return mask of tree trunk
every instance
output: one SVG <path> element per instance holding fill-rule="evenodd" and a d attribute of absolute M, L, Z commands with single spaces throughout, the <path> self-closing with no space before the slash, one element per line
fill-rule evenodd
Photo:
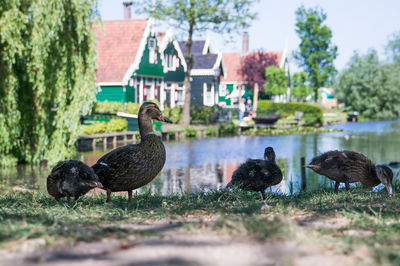
<path fill-rule="evenodd" d="M 192 39 L 194 27 L 194 21 L 191 21 L 190 23 L 188 39 L 186 45 L 186 49 L 185 58 L 187 66 L 187 70 L 185 74 L 184 84 L 185 88 L 185 96 L 184 100 L 183 113 L 182 117 L 181 124 L 188 126 L 190 123 L 191 119 L 190 115 L 191 97 L 191 72 L 193 64 L 193 58 L 191 49 L 192 43 Z"/>

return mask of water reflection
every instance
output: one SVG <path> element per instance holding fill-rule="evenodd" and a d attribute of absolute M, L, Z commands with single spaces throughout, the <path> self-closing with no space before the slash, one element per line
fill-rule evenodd
<path fill-rule="evenodd" d="M 336 132 L 308 135 L 302 135 L 251 137 L 245 136 L 222 138 L 214 138 L 195 140 L 188 140 L 184 142 L 165 142 L 167 153 L 166 163 L 162 171 L 155 180 L 140 190 L 150 190 L 154 193 L 160 193 L 164 195 L 176 193 L 208 191 L 223 187 L 230 181 L 233 171 L 248 158 L 262 158 L 265 147 L 272 146 L 275 150 L 278 162 L 284 174 L 284 179 L 280 184 L 269 189 L 269 191 L 277 193 L 290 194 L 298 192 L 301 188 L 301 170 L 300 161 L 301 157 L 305 157 L 308 163 L 312 157 L 329 150 L 342 149 L 355 150 L 365 154 L 376 163 L 387 163 L 400 160 L 398 153 L 400 146 L 400 121 L 384 121 L 380 122 L 371 122 L 349 123 L 331 126 L 330 127 L 346 130 L 342 132 Z M 1 171 L 0 185 L 21 186 L 33 189 L 42 189 L 45 185 L 45 178 L 50 170 L 47 169 L 18 167 Z M 333 187 L 333 182 L 307 169 L 306 173 L 307 189 L 311 190 L 321 187 Z M 80 159 L 92 166 L 105 152 L 100 151 L 80 153 Z"/>

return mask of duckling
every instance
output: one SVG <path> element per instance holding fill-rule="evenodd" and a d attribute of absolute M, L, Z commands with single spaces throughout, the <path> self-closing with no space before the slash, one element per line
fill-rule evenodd
<path fill-rule="evenodd" d="M 80 161 L 76 160 L 69 160 L 60 162 L 53 168 L 51 172 L 47 178 L 47 192 L 57 200 L 61 198 L 66 196 L 69 203 L 70 197 L 73 196 L 77 199 L 81 196 L 85 194 L 93 188 L 97 187 L 102 188 L 102 185 L 99 181 L 98 177 L 94 172 L 92 168 Z"/>
<path fill-rule="evenodd" d="M 360 182 L 368 187 L 373 187 L 381 183 L 384 184 L 389 194 L 392 195 L 393 191 L 392 185 L 393 173 L 391 169 L 384 165 L 376 165 L 368 158 L 364 155 L 358 152 L 348 150 L 338 151 L 336 150 L 327 152 L 313 158 L 309 164 L 305 166 L 311 169 L 317 173 L 325 176 L 330 179 L 335 181 L 335 193 L 338 193 L 338 188 L 341 182 L 345 183 L 347 192 L 351 189 L 349 183 L 356 182 Z"/>
<path fill-rule="evenodd" d="M 128 191 L 128 202 L 132 203 L 132 190 L 136 189 L 145 185 L 152 181 L 163 168 L 166 158 L 166 153 L 165 148 L 160 137 L 153 132 L 152 119 L 172 123 L 172 121 L 162 115 L 161 111 L 155 103 L 149 102 L 145 102 L 140 107 L 138 115 L 139 129 L 141 140 L 140 144 L 131 144 L 116 149 L 102 156 L 92 167 L 102 183 L 104 188 L 107 192 L 107 202 L 111 202 L 111 192 Z"/>
<path fill-rule="evenodd" d="M 233 173 L 231 182 L 226 187 L 238 187 L 244 189 L 255 191 L 259 191 L 264 201 L 265 199 L 265 189 L 271 186 L 279 184 L 283 178 L 282 173 L 280 167 L 276 164 L 275 157 L 275 153 L 272 147 L 266 147 L 264 154 L 264 160 L 254 159 L 249 159 L 244 163 L 239 166 Z"/>

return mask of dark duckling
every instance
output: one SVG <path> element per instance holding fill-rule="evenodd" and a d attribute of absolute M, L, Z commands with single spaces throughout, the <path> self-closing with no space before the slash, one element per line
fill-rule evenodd
<path fill-rule="evenodd" d="M 280 167 L 276 164 L 275 157 L 275 153 L 272 147 L 266 147 L 264 154 L 264 160 L 256 159 L 249 159 L 244 163 L 239 166 L 232 175 L 232 179 L 230 183 L 228 183 L 227 187 L 237 187 L 248 190 L 257 191 L 261 193 L 263 200 L 265 200 L 265 189 L 271 186 L 279 184 L 283 178 L 282 173 Z"/>
<path fill-rule="evenodd" d="M 52 170 L 50 174 L 47 178 L 47 192 L 57 200 L 61 198 L 66 196 L 69 203 L 71 195 L 77 199 L 81 196 L 85 194 L 93 188 L 97 187 L 102 188 L 102 184 L 100 183 L 98 178 L 93 169 L 84 163 L 80 161 L 76 160 L 66 160 L 58 163 Z"/>
<path fill-rule="evenodd" d="M 155 103 L 149 102 L 145 102 L 140 107 L 138 115 L 139 128 L 141 139 L 141 143 L 128 145 L 118 148 L 106 154 L 97 161 L 92 167 L 103 185 L 103 187 L 107 192 L 107 201 L 111 202 L 111 192 L 128 191 L 128 202 L 132 202 L 132 190 L 136 189 L 145 185 L 152 181 L 163 168 L 166 158 L 166 153 L 165 148 L 160 137 L 153 133 L 152 118 L 160 121 L 171 122 L 168 118 L 163 117 L 162 112 Z"/>
<path fill-rule="evenodd" d="M 346 150 L 340 151 L 335 150 L 327 152 L 313 158 L 311 162 L 306 167 L 311 169 L 319 174 L 323 175 L 332 180 L 336 181 L 335 186 L 335 193 L 338 193 L 338 188 L 341 182 L 345 183 L 347 192 L 351 189 L 349 183 L 356 182 L 360 182 L 368 187 L 373 187 L 381 183 L 384 184 L 389 194 L 392 195 L 393 191 L 392 185 L 393 173 L 391 169 L 384 165 L 375 165 L 369 158 L 358 152 Z"/>

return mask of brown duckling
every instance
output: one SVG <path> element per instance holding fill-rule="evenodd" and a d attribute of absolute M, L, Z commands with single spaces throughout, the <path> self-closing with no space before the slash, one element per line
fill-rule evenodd
<path fill-rule="evenodd" d="M 111 202 L 111 192 L 128 191 L 128 202 L 132 202 L 132 190 L 136 189 L 145 185 L 152 181 L 163 168 L 166 158 L 166 153 L 165 148 L 160 137 L 153 132 L 152 119 L 171 123 L 172 121 L 162 115 L 161 111 L 155 103 L 149 102 L 145 102 L 140 107 L 138 115 L 139 129 L 141 140 L 140 144 L 131 144 L 116 149 L 102 156 L 92 167 L 103 185 L 103 187 L 107 192 L 107 201 Z"/>
<path fill-rule="evenodd" d="M 392 185 L 393 173 L 391 169 L 384 165 L 375 165 L 369 158 L 358 152 L 346 150 L 340 151 L 335 150 L 327 152 L 313 158 L 311 162 L 306 167 L 311 169 L 319 174 L 323 175 L 332 180 L 336 181 L 335 186 L 335 193 L 338 193 L 338 188 L 341 182 L 345 183 L 347 192 L 351 189 L 349 183 L 356 182 L 360 182 L 368 187 L 373 187 L 381 183 L 384 184 L 389 194 L 392 195 L 393 191 Z"/>
<path fill-rule="evenodd" d="M 52 170 L 50 174 L 47 178 L 47 192 L 57 200 L 61 198 L 66 196 L 69 203 L 71 195 L 77 199 L 81 196 L 85 194 L 93 188 L 97 187 L 102 188 L 102 184 L 100 183 L 98 178 L 93 169 L 84 163 L 80 161 L 76 160 L 66 160 L 58 163 Z"/>
<path fill-rule="evenodd" d="M 249 159 L 244 163 L 239 166 L 235 171 L 232 176 L 232 180 L 227 185 L 227 187 L 238 187 L 244 189 L 255 191 L 259 191 L 261 194 L 264 201 L 265 199 L 265 191 L 268 187 L 279 184 L 283 178 L 282 173 L 280 167 L 276 164 L 275 157 L 275 153 L 272 147 L 266 147 L 264 154 L 264 160 L 254 159 Z"/>

